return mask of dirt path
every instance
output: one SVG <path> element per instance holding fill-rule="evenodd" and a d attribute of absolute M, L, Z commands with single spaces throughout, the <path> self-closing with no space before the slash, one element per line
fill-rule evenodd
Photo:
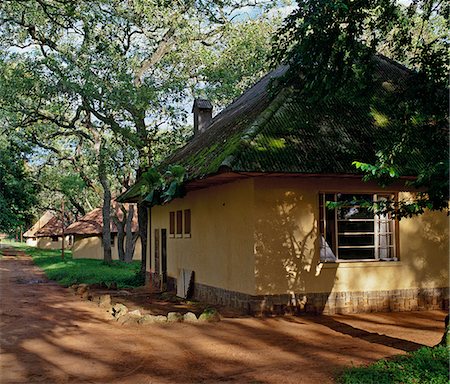
<path fill-rule="evenodd" d="M 121 326 L 108 320 L 101 309 L 70 294 L 67 290 L 47 281 L 41 271 L 25 256 L 5 256 L 0 261 L 1 280 L 0 285 L 1 304 L 0 323 L 1 340 L 0 383 L 131 383 L 135 384 L 178 383 L 251 383 L 255 384 L 278 383 L 333 383 L 333 377 L 345 366 L 369 363 L 377 359 L 416 349 L 423 345 L 434 345 L 439 341 L 443 327 L 444 312 L 387 313 L 346 316 L 289 317 L 263 320 L 251 318 L 227 319 L 219 323 L 205 324 L 182 324 Z"/>

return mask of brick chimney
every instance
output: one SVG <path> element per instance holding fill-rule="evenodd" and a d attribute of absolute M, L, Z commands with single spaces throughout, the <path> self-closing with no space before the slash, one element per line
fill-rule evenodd
<path fill-rule="evenodd" d="M 192 110 L 193 114 L 194 124 L 194 136 L 206 130 L 210 123 L 212 119 L 212 111 L 213 107 L 210 101 L 205 99 L 195 99 Z"/>

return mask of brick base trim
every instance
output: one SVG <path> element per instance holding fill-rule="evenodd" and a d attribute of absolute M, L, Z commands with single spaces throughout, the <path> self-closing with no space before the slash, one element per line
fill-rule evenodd
<path fill-rule="evenodd" d="M 288 312 L 295 313 L 338 314 L 373 312 L 392 312 L 449 309 L 449 288 L 421 288 L 394 290 L 355 292 L 309 293 L 270 295 L 251 295 L 197 283 L 195 283 L 193 298 L 207 303 L 216 304 L 238 309 L 250 314 L 270 313 L 281 314 Z M 176 279 L 169 277 L 168 286 L 172 290 L 176 290 Z"/>

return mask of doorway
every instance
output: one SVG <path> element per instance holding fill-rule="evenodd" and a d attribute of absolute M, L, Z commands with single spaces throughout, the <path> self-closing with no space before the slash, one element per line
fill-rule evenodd
<path fill-rule="evenodd" d="M 162 286 L 165 290 L 167 287 L 167 229 L 161 229 L 161 270 Z"/>

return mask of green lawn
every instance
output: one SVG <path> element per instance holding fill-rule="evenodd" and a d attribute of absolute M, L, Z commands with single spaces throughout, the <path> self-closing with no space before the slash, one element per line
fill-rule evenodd
<path fill-rule="evenodd" d="M 337 381 L 341 384 L 426 384 L 449 384 L 449 354 L 450 350 L 446 347 L 441 347 L 431 348 L 425 347 L 403 356 L 399 356 L 391 360 L 381 360 L 369 366 L 349 368 L 344 373 Z"/>
<path fill-rule="evenodd" d="M 135 261 L 129 264 L 118 261 L 113 261 L 112 265 L 104 264 L 102 260 L 84 259 L 73 259 L 71 251 L 65 250 L 65 261 L 61 259 L 61 250 L 43 250 L 28 246 L 23 243 L 8 242 L 2 241 L 2 243 L 10 245 L 23 250 L 33 258 L 34 263 L 43 269 L 49 279 L 55 281 L 64 286 L 83 283 L 90 284 L 99 284 L 104 283 L 108 286 L 115 282 L 119 288 L 125 288 L 138 286 L 142 283 L 140 278 L 137 275 L 140 269 L 140 261 Z"/>

